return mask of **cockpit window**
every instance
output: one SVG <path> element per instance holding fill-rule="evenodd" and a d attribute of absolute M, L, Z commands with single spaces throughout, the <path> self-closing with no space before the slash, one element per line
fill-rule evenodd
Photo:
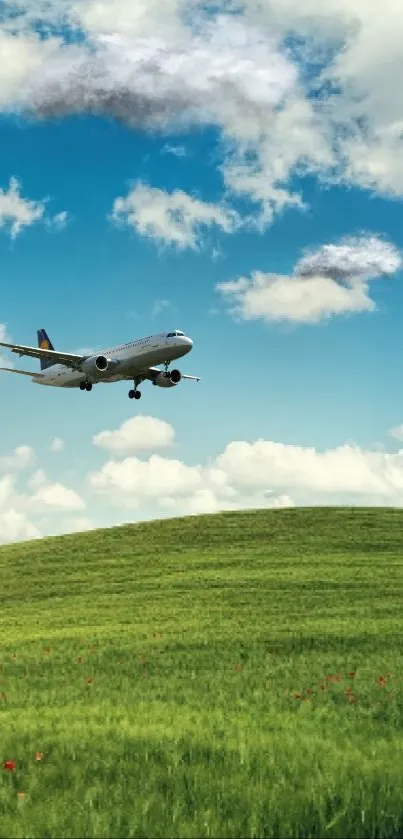
<path fill-rule="evenodd" d="M 175 333 L 171 332 L 172 333 L 168 333 L 166 337 L 168 338 L 171 337 L 175 337 Z"/>
<path fill-rule="evenodd" d="M 166 337 L 168 338 L 170 337 L 183 336 L 184 338 L 184 332 L 177 330 L 175 330 L 175 332 L 168 333 Z"/>
<path fill-rule="evenodd" d="M 177 336 L 184 336 L 184 332 L 177 330 L 175 332 L 176 337 Z"/>

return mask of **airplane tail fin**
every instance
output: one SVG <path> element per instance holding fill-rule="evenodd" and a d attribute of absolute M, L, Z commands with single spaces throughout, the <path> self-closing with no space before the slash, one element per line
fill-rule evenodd
<path fill-rule="evenodd" d="M 50 340 L 45 329 L 39 329 L 37 332 L 38 346 L 39 348 L 46 349 L 54 350 L 54 346 Z M 50 359 L 40 358 L 40 364 L 41 370 L 44 370 L 51 366 L 53 366 L 55 362 Z"/>

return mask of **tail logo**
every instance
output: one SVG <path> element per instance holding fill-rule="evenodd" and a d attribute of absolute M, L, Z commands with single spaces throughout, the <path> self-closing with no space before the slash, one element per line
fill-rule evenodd
<path fill-rule="evenodd" d="M 41 341 L 40 347 L 43 349 L 49 349 L 49 341 L 45 339 Z"/>

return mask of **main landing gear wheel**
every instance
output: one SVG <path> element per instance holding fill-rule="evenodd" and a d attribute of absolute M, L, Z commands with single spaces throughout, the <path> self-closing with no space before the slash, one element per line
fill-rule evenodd
<path fill-rule="evenodd" d="M 132 390 L 134 389 L 130 390 L 128 395 L 130 399 L 134 399 L 133 398 L 137 399 L 137 400 L 141 398 L 141 392 L 138 390 Z"/>
<path fill-rule="evenodd" d="M 92 383 L 80 382 L 80 384 L 79 386 L 81 391 L 87 390 L 88 392 L 92 390 Z"/>

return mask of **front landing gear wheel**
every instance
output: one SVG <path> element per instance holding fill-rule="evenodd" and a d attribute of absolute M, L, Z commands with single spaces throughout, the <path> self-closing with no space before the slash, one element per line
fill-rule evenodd
<path fill-rule="evenodd" d="M 132 390 L 134 389 L 130 390 L 128 395 L 130 399 L 134 399 L 133 398 L 137 399 L 137 400 L 141 398 L 141 392 L 138 390 Z"/>
<path fill-rule="evenodd" d="M 87 383 L 86 385 L 86 389 L 89 393 L 92 389 L 92 383 Z"/>

